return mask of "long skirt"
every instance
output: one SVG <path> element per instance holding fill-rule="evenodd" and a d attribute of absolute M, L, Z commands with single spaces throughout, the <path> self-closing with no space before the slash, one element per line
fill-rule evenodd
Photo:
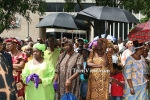
<path fill-rule="evenodd" d="M 16 84 L 17 88 L 17 92 L 18 100 L 25 100 L 25 85 L 22 80 L 21 77 L 21 75 L 22 71 L 19 71 L 13 70 L 13 74 Z"/>
<path fill-rule="evenodd" d="M 133 87 L 135 92 L 135 94 L 133 95 L 130 94 L 130 89 L 128 84 L 125 85 L 125 87 L 124 96 L 125 100 L 148 100 L 148 94 L 146 88 L 147 82 L 144 83 L 144 84 L 136 86 Z"/>
<path fill-rule="evenodd" d="M 88 81 L 88 90 L 86 98 L 86 100 L 108 100 L 109 98 L 109 87 L 110 73 L 109 73 L 110 71 L 105 68 L 105 69 L 98 68 L 94 68 L 94 69 L 90 74 Z M 94 70 L 96 71 L 97 69 L 97 72 L 94 72 Z M 103 71 L 105 72 L 102 72 Z"/>

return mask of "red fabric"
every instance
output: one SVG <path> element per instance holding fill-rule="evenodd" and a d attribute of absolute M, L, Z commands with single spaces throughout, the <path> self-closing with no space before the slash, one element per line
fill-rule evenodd
<path fill-rule="evenodd" d="M 129 40 L 133 40 L 131 41 L 135 40 L 138 40 L 140 42 L 146 42 L 150 41 L 150 21 L 147 22 L 139 24 L 130 32 L 128 36 Z"/>
<path fill-rule="evenodd" d="M 9 38 L 5 40 L 6 44 L 8 42 L 14 42 L 18 44 L 20 44 L 20 42 L 15 38 Z"/>
<path fill-rule="evenodd" d="M 13 70 L 13 74 L 16 84 L 18 92 L 17 91 L 18 96 L 18 100 L 25 100 L 25 85 L 22 80 L 21 77 L 21 75 L 22 71 L 20 70 Z M 21 54 L 14 57 L 12 57 L 13 64 L 17 64 L 21 62 L 20 61 L 23 59 L 26 63 L 27 60 L 27 58 L 26 54 L 22 53 Z"/>
<path fill-rule="evenodd" d="M 111 96 L 123 96 L 123 87 L 115 83 L 112 83 L 111 86 Z M 124 76 L 121 74 L 123 73 L 119 73 L 115 75 L 111 75 L 111 77 L 112 77 L 118 81 L 122 83 L 124 83 Z"/>

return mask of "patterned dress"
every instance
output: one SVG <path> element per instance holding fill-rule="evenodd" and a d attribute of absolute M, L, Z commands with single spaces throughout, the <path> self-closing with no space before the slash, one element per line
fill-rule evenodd
<path fill-rule="evenodd" d="M 68 54 L 65 55 L 63 52 L 59 57 L 57 68 L 56 71 L 57 69 L 58 77 L 59 89 L 57 94 L 59 95 L 57 97 L 56 95 L 56 100 L 60 100 L 61 97 L 66 93 L 65 88 L 65 83 L 68 78 L 72 76 L 75 71 L 75 69 L 81 69 L 81 67 L 83 63 L 83 57 L 78 53 L 74 52 L 72 55 Z M 71 92 L 78 98 L 77 100 L 79 100 L 79 94 L 80 94 L 79 91 L 80 90 L 79 77 L 78 77 L 72 81 L 72 85 L 70 91 Z M 61 64 L 60 62 L 61 60 Z"/>
<path fill-rule="evenodd" d="M 109 98 L 109 84 L 110 72 L 109 67 L 102 66 L 102 68 L 90 68 L 90 73 L 88 81 L 88 90 L 86 100 L 108 100 Z M 91 52 L 89 58 L 87 62 L 93 63 L 96 64 L 103 65 L 104 63 L 104 57 L 97 57 L 92 53 L 94 52 Z"/>
<path fill-rule="evenodd" d="M 131 56 L 129 56 L 126 61 L 125 64 L 124 74 L 125 80 L 125 89 L 124 94 L 125 100 L 148 100 L 148 96 L 147 94 L 146 87 L 147 81 L 145 75 L 148 74 L 148 67 L 146 63 L 144 57 L 143 59 L 142 55 L 140 60 L 136 60 Z M 136 94 L 132 95 L 130 93 L 130 88 L 127 82 L 127 79 L 131 79 L 132 81 L 133 86 L 135 93 Z"/>
<path fill-rule="evenodd" d="M 19 100 L 25 100 L 24 98 L 25 96 L 25 92 L 24 94 L 25 90 L 25 85 L 24 85 L 22 80 L 21 77 L 22 70 L 13 70 L 13 75 L 16 83 L 17 89 L 18 93 L 17 91 L 18 99 Z M 13 64 L 19 64 L 22 59 L 26 62 L 27 61 L 27 57 L 26 54 L 22 53 L 16 56 L 12 57 Z"/>
<path fill-rule="evenodd" d="M 17 100 L 16 95 L 17 90 L 15 82 L 13 77 L 12 70 L 13 70 L 12 63 L 11 55 L 7 54 L 9 53 L 2 52 L 1 54 L 0 52 L 0 100 Z"/>

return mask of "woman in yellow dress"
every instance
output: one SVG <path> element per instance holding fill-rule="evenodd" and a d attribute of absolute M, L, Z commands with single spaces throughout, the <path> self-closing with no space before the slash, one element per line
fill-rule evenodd
<path fill-rule="evenodd" d="M 88 81 L 88 90 L 86 100 L 108 100 L 109 96 L 108 93 L 109 95 L 108 89 L 109 91 L 109 84 L 110 72 L 109 67 L 106 67 L 109 65 L 109 61 L 107 57 L 106 50 L 108 41 L 106 39 L 102 38 L 100 38 L 97 43 L 97 49 L 93 51 L 90 52 L 90 55 L 87 62 L 88 62 L 88 66 L 90 67 L 90 73 Z"/>

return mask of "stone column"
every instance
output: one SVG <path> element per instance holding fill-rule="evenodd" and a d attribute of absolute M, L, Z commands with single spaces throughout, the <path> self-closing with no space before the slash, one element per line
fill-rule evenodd
<path fill-rule="evenodd" d="M 90 28 L 91 26 L 90 30 L 91 29 L 89 33 L 90 33 L 89 35 L 90 39 L 89 37 L 90 40 L 88 41 L 93 41 L 94 37 L 94 29 L 91 25 Z M 94 25 L 94 24 L 93 20 L 91 23 Z"/>

